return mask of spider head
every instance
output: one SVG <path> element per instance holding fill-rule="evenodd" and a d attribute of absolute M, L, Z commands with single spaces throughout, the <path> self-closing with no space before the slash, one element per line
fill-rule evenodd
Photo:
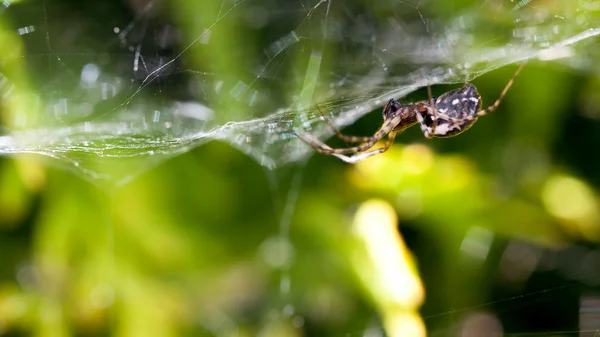
<path fill-rule="evenodd" d="M 393 99 L 390 99 L 386 104 L 384 107 L 383 112 L 383 119 L 386 120 L 393 117 L 396 113 L 400 110 L 401 106 L 398 102 Z"/>

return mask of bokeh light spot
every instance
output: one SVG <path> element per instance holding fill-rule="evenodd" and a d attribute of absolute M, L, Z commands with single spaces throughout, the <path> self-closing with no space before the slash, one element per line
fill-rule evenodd
<path fill-rule="evenodd" d="M 288 240 L 280 237 L 271 237 L 266 240 L 261 244 L 260 249 L 261 256 L 268 265 L 274 268 L 282 267 L 289 264 L 292 260 L 294 256 L 294 251 L 293 247 Z"/>
<path fill-rule="evenodd" d="M 109 307 L 113 304 L 114 300 L 114 292 L 113 288 L 104 284 L 102 284 L 95 287 L 91 292 L 90 296 L 91 302 L 93 306 L 100 309 Z"/>
<path fill-rule="evenodd" d="M 83 68 L 81 72 L 81 81 L 86 84 L 90 85 L 96 82 L 98 79 L 100 75 L 100 68 L 95 64 L 89 63 L 91 64 L 86 64 Z"/>
<path fill-rule="evenodd" d="M 399 311 L 385 318 L 385 325 L 389 336 L 394 337 L 403 337 L 407 336 L 416 337 L 426 337 L 426 331 L 423 323 L 420 317 L 415 313 L 408 313 L 403 311 Z"/>
<path fill-rule="evenodd" d="M 584 183 L 579 180 L 572 177 L 562 176 L 558 176 L 549 179 L 545 185 L 542 194 L 542 199 L 545 207 L 554 216 L 570 220 L 576 220 L 588 217 L 596 213 L 596 202 L 592 190 Z"/>
<path fill-rule="evenodd" d="M 395 211 L 391 205 L 381 200 L 371 200 L 361 205 L 357 212 L 354 225 L 356 232 L 365 245 L 368 252 L 370 261 L 375 272 L 372 276 L 375 283 L 371 285 L 371 289 L 377 289 L 381 292 L 381 296 L 389 303 L 405 307 L 416 307 L 423 301 L 424 291 L 409 262 L 410 257 L 397 229 L 397 219 Z"/>
<path fill-rule="evenodd" d="M 4 298 L 0 301 L 0 324 L 2 320 L 1 318 L 8 319 L 16 319 L 24 315 L 27 311 L 27 305 L 25 301 L 21 298 L 17 296 L 11 296 Z"/>
<path fill-rule="evenodd" d="M 461 245 L 461 251 L 464 253 L 481 260 L 485 260 L 486 259 L 494 239 L 494 234 L 487 229 L 480 227 L 472 227 L 465 236 Z"/>
<path fill-rule="evenodd" d="M 402 158 L 403 160 L 403 167 L 406 172 L 415 175 L 423 174 L 423 173 L 431 168 L 434 162 L 434 154 L 428 146 L 421 144 L 411 144 L 413 145 L 406 146 L 403 152 Z"/>

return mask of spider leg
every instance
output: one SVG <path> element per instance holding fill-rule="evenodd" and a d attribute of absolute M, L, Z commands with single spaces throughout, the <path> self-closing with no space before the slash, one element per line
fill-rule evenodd
<path fill-rule="evenodd" d="M 435 99 L 432 95 L 431 87 L 429 84 L 427 87 L 429 106 L 430 107 L 433 114 L 433 122 L 431 134 L 432 135 L 428 136 L 427 135 L 423 128 L 425 124 L 420 121 L 419 121 L 421 128 L 428 139 L 432 138 L 435 133 L 435 130 L 438 125 L 438 111 L 435 103 Z"/>
<path fill-rule="evenodd" d="M 301 133 L 293 131 L 300 140 L 318 152 L 325 155 L 331 155 L 336 154 L 340 155 L 364 152 L 368 150 L 375 145 L 375 143 L 387 135 L 392 132 L 393 128 L 400 122 L 402 116 L 397 116 L 389 120 L 385 121 L 381 128 L 371 137 L 366 137 L 369 139 L 361 145 L 344 148 L 332 148 L 311 134 L 306 132 Z"/>
<path fill-rule="evenodd" d="M 492 112 L 497 109 L 505 95 L 512 85 L 515 79 L 524 67 L 526 64 L 525 62 L 521 64 L 512 77 L 508 82 L 503 90 L 500 95 L 493 104 L 488 107 L 487 108 L 477 112 L 476 117 L 475 115 L 472 119 L 476 118 L 480 116 L 483 116 L 490 112 Z"/>
<path fill-rule="evenodd" d="M 435 133 L 435 127 L 437 124 L 437 116 L 436 114 L 434 125 L 431 130 L 432 131 L 429 131 L 424 119 L 419 112 L 416 112 L 415 114 L 422 132 L 427 139 L 431 139 Z"/>
<path fill-rule="evenodd" d="M 388 134 L 388 138 L 384 146 L 373 150 L 356 154 L 352 156 L 348 156 L 339 154 L 332 154 L 339 158 L 347 163 L 351 163 L 352 164 L 365 159 L 374 155 L 382 153 L 386 151 L 390 148 L 393 143 L 397 133 L 392 131 Z"/>
<path fill-rule="evenodd" d="M 365 136 L 361 136 L 345 135 L 334 126 L 324 114 L 322 110 L 318 107 L 317 108 L 317 109 L 321 115 L 322 118 L 335 133 L 339 139 L 340 139 L 345 142 L 352 143 L 359 143 L 368 142 L 371 138 L 372 137 Z"/>

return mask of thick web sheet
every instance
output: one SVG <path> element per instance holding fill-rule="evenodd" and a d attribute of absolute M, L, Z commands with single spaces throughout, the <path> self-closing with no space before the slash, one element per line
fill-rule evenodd
<path fill-rule="evenodd" d="M 137 174 L 129 169 L 115 169 L 132 161 L 154 163 L 184 152 L 212 140 L 226 141 L 270 169 L 307 157 L 312 151 L 289 132 L 290 128 L 302 128 L 324 140 L 333 133 L 321 119 L 320 109 L 339 128 L 350 124 L 367 113 L 382 106 L 390 98 L 397 99 L 428 85 L 466 82 L 500 67 L 530 59 L 555 60 L 589 72 L 600 52 L 595 36 L 600 34 L 600 1 L 585 1 L 482 1 L 466 2 L 414 0 L 379 1 L 374 4 L 349 1 L 205 1 L 201 6 L 216 8 L 214 17 L 199 15 L 195 22 L 160 1 L 132 2 L 130 7 L 99 12 L 67 11 L 51 2 L 21 3 L 6 1 L 0 4 L 4 46 L 0 54 L 0 94 L 3 104 L 3 126 L 0 130 L 0 154 L 34 153 L 50 157 L 94 179 L 124 180 Z"/>

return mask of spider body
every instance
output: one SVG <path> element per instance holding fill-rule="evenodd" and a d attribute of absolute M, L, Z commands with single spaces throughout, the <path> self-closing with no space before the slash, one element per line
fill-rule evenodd
<path fill-rule="evenodd" d="M 400 118 L 400 122 L 395 126 L 394 125 L 393 131 L 397 132 L 401 132 L 418 123 L 418 120 L 416 116 L 417 112 L 422 114 L 426 112 L 426 105 L 422 102 L 413 104 L 403 105 L 391 98 L 384 107 L 383 112 L 383 117 L 384 121 L 396 118 Z"/>
<path fill-rule="evenodd" d="M 468 84 L 462 88 L 450 91 L 442 95 L 436 99 L 432 98 L 433 104 L 423 101 L 412 104 L 403 105 L 392 99 L 384 106 L 383 113 L 384 120 L 388 120 L 395 117 L 399 117 L 400 121 L 392 130 L 396 132 L 401 132 L 414 125 L 420 124 L 426 137 L 430 138 L 434 137 L 443 138 L 451 137 L 459 134 L 470 128 L 477 121 L 477 112 L 481 110 L 481 97 L 474 85 Z M 416 115 L 419 114 L 421 118 Z M 422 124 L 420 121 L 422 117 Z"/>
<path fill-rule="evenodd" d="M 435 106 L 431 109 L 437 109 L 437 125 L 434 126 L 435 118 L 435 114 L 429 112 L 424 119 L 427 131 L 435 137 L 444 138 L 455 136 L 469 129 L 476 121 L 478 116 L 477 113 L 481 110 L 482 106 L 481 97 L 474 85 L 468 84 L 462 88 L 450 91 L 442 95 L 435 100 Z"/>
<path fill-rule="evenodd" d="M 401 132 L 412 126 L 419 124 L 422 131 L 426 138 L 446 138 L 458 135 L 467 130 L 476 122 L 477 118 L 495 110 L 499 105 L 502 99 L 525 64 L 524 62 L 517 70 L 500 95 L 493 104 L 482 110 L 482 100 L 475 86 L 471 84 L 467 84 L 462 88 L 449 91 L 437 98 L 433 98 L 429 89 L 429 100 L 403 105 L 391 98 L 383 108 L 383 123 L 379 130 L 371 137 L 365 137 L 344 135 L 339 131 L 324 117 L 328 124 L 336 133 L 339 138 L 348 143 L 360 143 L 360 145 L 335 149 L 330 147 L 309 133 L 296 133 L 297 137 L 316 151 L 326 155 L 333 155 L 349 163 L 353 163 L 373 155 L 384 152 L 391 146 L 397 133 Z M 388 139 L 383 147 L 371 150 L 375 143 L 387 135 Z"/>

